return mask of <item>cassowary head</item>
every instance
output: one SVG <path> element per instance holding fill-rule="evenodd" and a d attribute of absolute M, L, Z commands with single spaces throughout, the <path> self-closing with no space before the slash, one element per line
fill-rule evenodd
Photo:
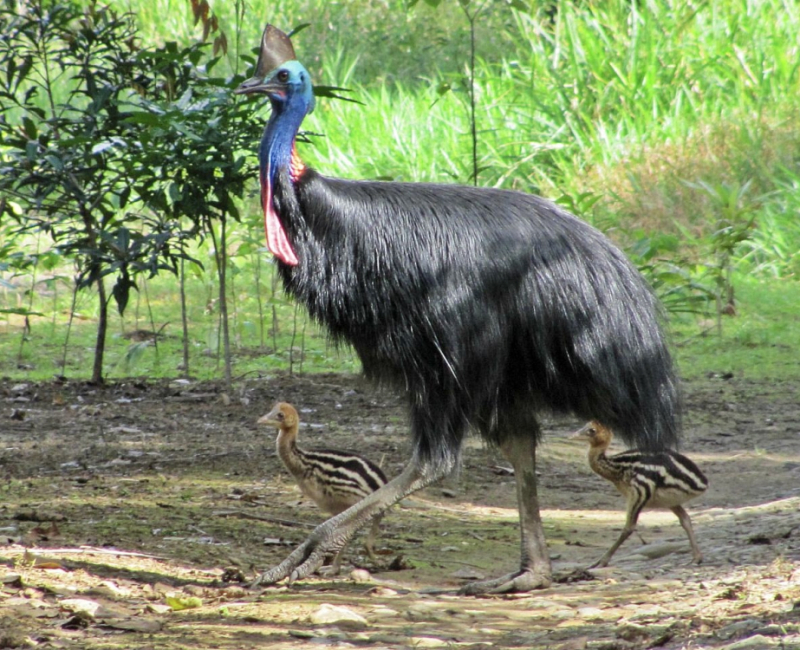
<path fill-rule="evenodd" d="M 287 34 L 268 24 L 262 36 L 261 49 L 254 76 L 242 83 L 236 90 L 236 94 L 267 94 L 272 106 L 272 114 L 263 135 L 259 150 L 262 206 L 269 249 L 280 261 L 289 266 L 296 266 L 299 261 L 273 203 L 273 191 L 278 170 L 291 167 L 296 174 L 303 164 L 292 165 L 295 137 L 304 118 L 314 108 L 314 96 L 309 73 L 297 59 Z"/>
<path fill-rule="evenodd" d="M 269 95 L 274 111 L 282 112 L 288 106 L 304 115 L 312 111 L 315 103 L 310 75 L 303 65 L 298 61 L 288 36 L 284 32 L 268 24 L 262 35 L 261 48 L 254 76 L 244 82 L 235 90 L 235 94 L 248 94 L 257 93 Z"/>
<path fill-rule="evenodd" d="M 299 61 L 292 60 L 284 63 L 263 78 L 254 76 L 241 84 L 236 90 L 236 94 L 246 94 L 257 93 L 266 94 L 269 98 L 275 111 L 282 112 L 289 106 L 305 115 L 311 112 L 314 108 L 315 100 L 309 73 Z"/>

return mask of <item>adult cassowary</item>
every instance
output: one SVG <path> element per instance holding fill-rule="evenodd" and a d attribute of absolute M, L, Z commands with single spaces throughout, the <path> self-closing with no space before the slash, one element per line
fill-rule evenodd
<path fill-rule="evenodd" d="M 514 467 L 521 528 L 521 567 L 509 575 L 468 585 L 465 593 L 531 590 L 551 584 L 551 568 L 539 512 L 535 466 L 536 447 L 541 435 L 539 413 L 573 414 L 584 420 L 597 420 L 633 445 L 652 451 L 676 444 L 679 431 L 679 403 L 676 376 L 660 325 L 658 304 L 642 277 L 621 252 L 598 231 L 545 199 L 518 192 L 450 185 L 355 181 L 327 178 L 302 164 L 294 147 L 296 133 L 315 103 L 308 71 L 297 61 L 288 37 L 270 25 L 264 33 L 255 76 L 241 84 L 236 93 L 266 93 L 273 107 L 260 147 L 262 203 L 269 247 L 275 256 L 286 289 L 338 338 L 350 342 L 361 359 L 366 376 L 395 385 L 408 399 L 414 452 L 402 474 L 352 507 L 320 525 L 284 562 L 262 574 L 254 584 L 306 577 L 322 564 L 325 555 L 337 553 L 360 527 L 398 500 L 448 474 L 455 467 L 466 432 L 473 429 L 501 450 Z"/>

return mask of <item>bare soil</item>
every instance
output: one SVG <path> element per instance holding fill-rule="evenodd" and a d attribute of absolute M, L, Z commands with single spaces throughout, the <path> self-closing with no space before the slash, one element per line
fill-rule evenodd
<path fill-rule="evenodd" d="M 342 575 L 249 591 L 245 582 L 283 558 L 324 517 L 304 500 L 274 453 L 274 432 L 255 424 L 277 399 L 293 402 L 304 420 L 300 446 L 359 450 L 395 475 L 409 456 L 405 414 L 401 401 L 350 375 L 277 375 L 241 381 L 230 396 L 214 383 L 126 381 L 101 388 L 79 383 L 0 382 L 0 648 L 299 648 L 315 646 L 382 648 L 431 647 L 595 649 L 684 648 L 800 648 L 800 382 L 767 383 L 720 376 L 685 383 L 687 410 L 683 450 L 707 473 L 712 487 L 689 507 L 705 560 L 693 566 L 685 535 L 671 512 L 645 513 L 640 523 L 641 537 L 629 539 L 606 569 L 574 574 L 597 559 L 616 537 L 624 522 L 624 502 L 611 485 L 590 472 L 582 444 L 567 437 L 582 422 L 550 421 L 539 464 L 543 514 L 555 571 L 563 581 L 537 593 L 477 598 L 456 595 L 464 581 L 510 572 L 518 563 L 518 535 L 513 478 L 502 456 L 471 438 L 459 473 L 394 507 L 383 521 L 378 564 L 367 559 L 358 540 L 349 546 Z"/>

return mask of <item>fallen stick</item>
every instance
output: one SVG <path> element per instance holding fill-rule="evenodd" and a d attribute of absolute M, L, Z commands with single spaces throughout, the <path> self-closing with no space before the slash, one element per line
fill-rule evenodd
<path fill-rule="evenodd" d="M 295 527 L 314 528 L 315 524 L 284 519 L 268 516 L 257 515 L 238 510 L 229 509 L 225 510 L 219 510 L 212 513 L 213 516 L 236 516 L 248 519 L 273 523 Z"/>
<path fill-rule="evenodd" d="M 93 547 L 89 546 L 82 546 L 73 548 L 62 548 L 30 547 L 20 548 L 20 551 L 32 554 L 44 555 L 63 554 L 89 554 L 114 555 L 128 557 L 137 557 L 149 559 L 163 560 L 165 561 L 173 559 L 168 557 L 154 555 L 143 553 L 118 550 L 114 549 Z"/>

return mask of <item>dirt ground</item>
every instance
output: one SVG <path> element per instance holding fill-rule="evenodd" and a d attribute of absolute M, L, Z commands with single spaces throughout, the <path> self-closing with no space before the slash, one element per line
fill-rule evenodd
<path fill-rule="evenodd" d="M 518 563 L 518 534 L 513 479 L 502 456 L 471 438 L 459 473 L 395 506 L 383 521 L 378 564 L 365 557 L 359 539 L 349 547 L 342 575 L 249 591 L 245 581 L 281 560 L 323 517 L 299 492 L 274 453 L 274 432 L 255 424 L 277 399 L 295 403 L 304 421 L 300 446 L 357 450 L 396 475 L 409 455 L 402 402 L 353 376 L 320 375 L 297 377 L 275 375 L 242 380 L 229 396 L 215 383 L 129 381 L 99 388 L 77 383 L 0 382 L 0 648 L 177 648 L 434 647 L 592 649 L 687 648 L 800 648 L 800 382 L 758 383 L 721 375 L 686 383 L 685 451 L 707 473 L 712 487 L 689 507 L 705 560 L 700 566 L 691 564 L 687 539 L 672 513 L 645 513 L 640 522 L 641 537 L 628 539 L 607 568 L 535 593 L 477 598 L 456 595 L 464 581 L 510 572 Z M 618 535 L 624 521 L 624 503 L 611 485 L 590 472 L 584 445 L 567 437 L 581 422 L 550 421 L 539 465 L 544 520 L 556 575 L 563 578 L 596 560 Z"/>

